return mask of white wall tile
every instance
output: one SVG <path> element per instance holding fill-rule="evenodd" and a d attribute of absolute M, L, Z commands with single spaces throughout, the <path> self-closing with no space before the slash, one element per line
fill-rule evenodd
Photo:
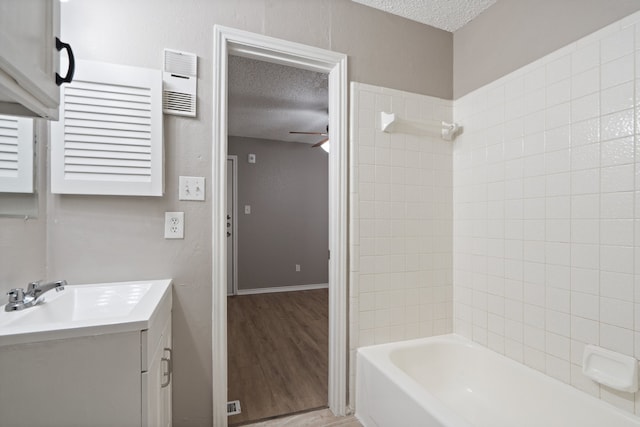
<path fill-rule="evenodd" d="M 571 118 L 573 122 L 578 122 L 600 116 L 600 94 L 596 92 L 589 95 L 579 98 L 571 100 Z M 614 104 L 614 101 L 619 101 L 621 96 L 612 94 L 607 97 L 608 106 Z M 612 110 L 608 112 L 619 111 L 612 107 L 608 108 Z M 616 88 L 612 88 L 610 91 L 617 92 Z M 620 104 L 615 104 L 616 108 Z"/>
<path fill-rule="evenodd" d="M 622 219 L 632 219 L 634 216 L 634 193 L 630 191 L 628 192 L 607 193 L 601 195 L 601 204 L 600 213 L 602 218 L 615 219 L 617 218 Z"/>
<path fill-rule="evenodd" d="M 634 92 L 634 81 L 629 82 L 606 89 L 601 92 L 601 110 L 602 114 L 608 114 L 628 109 L 633 108 L 635 95 Z M 581 108 L 587 109 L 587 107 L 585 106 Z M 583 112 L 579 110 L 578 113 Z"/>
<path fill-rule="evenodd" d="M 571 90 L 572 98 L 575 99 L 597 92 L 600 88 L 600 72 L 599 68 L 592 68 L 572 77 L 572 88 Z M 613 73 L 614 68 L 610 65 L 611 73 Z M 614 79 L 615 75 L 610 77 L 610 81 Z"/>
<path fill-rule="evenodd" d="M 575 75 L 596 67 L 599 66 L 600 60 L 600 45 L 596 42 L 581 48 L 572 53 L 571 57 L 572 65 L 572 74 Z"/>
<path fill-rule="evenodd" d="M 600 217 L 600 194 L 586 194 L 584 195 L 576 195 L 571 197 L 571 217 L 578 219 L 596 219 Z"/>
<path fill-rule="evenodd" d="M 603 193 L 614 192 L 626 192 L 634 190 L 635 174 L 634 164 L 628 164 L 630 165 L 625 165 L 602 168 L 601 173 L 601 190 Z"/>
<path fill-rule="evenodd" d="M 605 38 L 601 41 L 601 59 L 602 63 L 605 63 L 623 56 L 633 53 L 634 49 L 634 38 L 635 34 L 634 27 L 632 26 L 615 33 Z"/>
<path fill-rule="evenodd" d="M 571 128 L 568 124 L 567 126 L 562 126 L 558 128 L 547 130 L 544 135 L 545 143 L 545 151 L 550 152 L 570 148 L 571 144 Z"/>
<path fill-rule="evenodd" d="M 635 160 L 635 146 L 633 137 L 627 137 L 618 139 L 601 142 L 601 167 L 633 163 Z"/>
<path fill-rule="evenodd" d="M 572 292 L 571 297 L 571 314 L 575 316 L 595 321 L 599 321 L 599 298 L 595 295 L 587 294 L 579 292 Z"/>
<path fill-rule="evenodd" d="M 572 171 L 571 175 L 571 190 L 573 195 L 586 194 L 592 194 L 599 193 L 600 189 L 600 169 L 592 169 Z M 615 183 L 608 181 L 612 186 Z"/>
<path fill-rule="evenodd" d="M 625 220 L 601 220 L 600 225 L 600 241 L 602 245 L 608 245 L 631 246 L 634 244 L 634 221 L 629 219 Z M 602 265 L 600 266 L 603 268 L 606 266 Z"/>
<path fill-rule="evenodd" d="M 592 265 L 586 268 L 578 267 L 571 267 L 571 290 L 574 291 L 596 295 L 599 295 L 600 285 L 600 274 L 599 270 L 595 268 L 598 265 Z"/>
<path fill-rule="evenodd" d="M 430 97 L 354 83 L 352 126 L 358 129 L 351 146 L 351 250 L 352 260 L 350 264 L 352 288 L 351 306 L 358 309 L 351 322 L 352 352 L 358 346 L 376 344 L 452 331 L 453 302 L 452 275 L 452 145 L 440 139 L 401 133 L 383 133 L 375 127 L 380 111 L 393 111 L 406 120 L 452 121 L 452 102 Z M 485 163 L 487 150 L 475 152 L 475 164 Z M 498 91 L 492 94 L 491 103 L 501 106 L 505 101 Z M 355 368 L 352 364 L 350 376 L 354 376 Z M 494 120 L 503 120 L 502 116 L 496 115 Z M 499 156 L 493 160 L 499 162 L 504 160 Z"/>
<path fill-rule="evenodd" d="M 608 349 L 628 355 L 634 355 L 633 338 L 633 330 L 607 324 L 600 322 L 600 345 Z"/>
<path fill-rule="evenodd" d="M 600 140 L 600 117 L 573 123 L 571 125 L 571 143 L 572 147 L 599 142 Z"/>
<path fill-rule="evenodd" d="M 568 79 L 571 75 L 571 59 L 572 59 L 570 55 L 566 55 L 547 64 L 546 75 L 546 80 L 547 84 L 552 84 L 561 80 Z"/>
<path fill-rule="evenodd" d="M 610 298 L 600 298 L 600 322 L 628 329 L 633 329 L 634 325 L 634 310 L 633 303 L 631 302 Z"/>
<path fill-rule="evenodd" d="M 571 101 L 571 79 L 566 79 L 549 85 L 546 89 L 546 104 L 547 108 L 553 106 Z"/>
<path fill-rule="evenodd" d="M 635 58 L 633 54 L 630 54 L 602 65 L 601 80 L 601 88 L 606 89 L 630 81 L 634 79 L 634 74 Z"/>
<path fill-rule="evenodd" d="M 571 150 L 571 168 L 575 171 L 583 169 L 591 169 L 599 167 L 600 163 L 600 144 L 589 144 L 587 145 L 583 145 L 576 147 Z"/>
<path fill-rule="evenodd" d="M 601 123 L 601 138 L 603 141 L 633 135 L 634 131 L 634 122 L 635 118 L 633 109 L 626 110 L 611 114 L 602 116 Z"/>
<path fill-rule="evenodd" d="M 454 288 L 460 294 L 469 310 L 460 309 L 456 315 L 456 330 L 514 359 L 625 409 L 640 414 L 640 394 L 626 396 L 606 391 L 581 373 L 582 353 L 587 342 L 640 358 L 640 252 L 635 249 L 640 246 L 640 167 L 636 167 L 636 135 L 640 126 L 640 67 L 640 24 L 636 18 L 608 27 L 454 102 L 455 119 L 465 126 L 465 134 L 453 145 L 454 239 L 453 264 L 460 267 L 454 276 Z"/>

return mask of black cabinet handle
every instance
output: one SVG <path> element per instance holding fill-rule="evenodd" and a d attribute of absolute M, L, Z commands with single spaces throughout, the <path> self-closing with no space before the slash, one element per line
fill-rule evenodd
<path fill-rule="evenodd" d="M 75 70 L 75 59 L 70 45 L 61 41 L 57 36 L 56 38 L 56 49 L 59 51 L 66 49 L 68 54 L 69 60 L 69 65 L 67 75 L 63 78 L 56 72 L 56 85 L 60 86 L 64 83 L 68 83 L 72 82 Z"/>

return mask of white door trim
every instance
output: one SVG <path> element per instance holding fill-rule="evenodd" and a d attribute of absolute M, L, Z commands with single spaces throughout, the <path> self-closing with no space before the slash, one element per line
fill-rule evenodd
<path fill-rule="evenodd" d="M 233 182 L 232 186 L 234 206 L 232 210 L 232 228 L 231 230 L 233 242 L 233 261 L 232 259 L 233 272 L 232 295 L 238 295 L 238 211 L 237 213 L 238 177 L 237 173 L 238 167 L 238 159 L 237 155 L 228 155 L 227 160 L 232 162 L 233 166 Z"/>
<path fill-rule="evenodd" d="M 213 128 L 212 171 L 212 235 L 213 248 L 212 271 L 212 359 L 213 425 L 219 427 L 227 426 L 226 404 L 227 398 L 227 339 L 225 209 L 227 141 L 227 68 L 229 54 L 237 55 L 329 74 L 329 125 L 331 144 L 329 159 L 329 246 L 331 257 L 329 264 L 329 406 L 335 415 L 345 415 L 347 407 L 347 362 L 348 358 L 347 325 L 347 133 L 347 55 L 248 32 L 214 25 Z"/>

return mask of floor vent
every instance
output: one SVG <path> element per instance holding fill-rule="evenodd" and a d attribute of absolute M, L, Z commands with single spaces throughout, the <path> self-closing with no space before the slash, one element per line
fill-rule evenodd
<path fill-rule="evenodd" d="M 233 401 L 227 402 L 227 415 L 229 416 L 236 415 L 241 413 L 241 408 L 240 401 L 237 400 Z"/>

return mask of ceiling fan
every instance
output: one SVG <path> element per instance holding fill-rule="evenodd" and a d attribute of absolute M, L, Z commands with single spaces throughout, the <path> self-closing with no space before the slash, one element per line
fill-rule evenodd
<path fill-rule="evenodd" d="M 323 144 L 324 144 L 329 141 L 328 130 L 328 125 L 327 128 L 326 132 L 313 132 L 293 131 L 289 131 L 289 134 L 313 135 L 317 135 L 325 137 L 320 141 L 312 145 L 312 148 L 323 146 Z"/>
<path fill-rule="evenodd" d="M 326 137 L 324 138 L 320 141 L 319 142 L 312 145 L 312 147 L 318 147 L 329 141 L 328 134 L 324 132 L 308 132 L 294 131 L 290 131 L 289 134 L 293 134 L 312 135 L 318 135 Z"/>

